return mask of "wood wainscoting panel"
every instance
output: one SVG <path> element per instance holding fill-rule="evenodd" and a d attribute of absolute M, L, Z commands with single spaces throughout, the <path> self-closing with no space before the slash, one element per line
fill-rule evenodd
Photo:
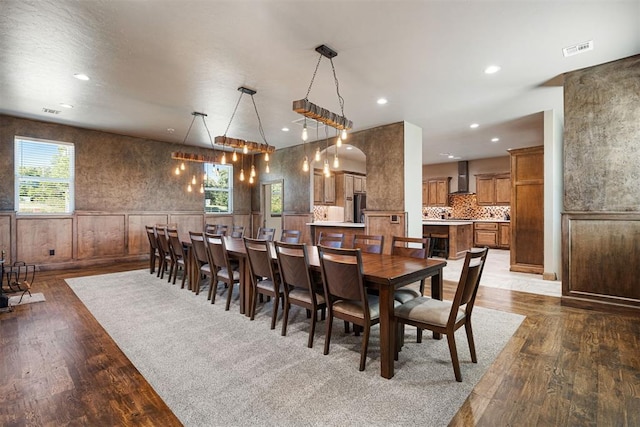
<path fill-rule="evenodd" d="M 11 231 L 12 215 L 10 214 L 0 214 L 0 250 L 5 252 L 4 257 L 6 263 L 10 264 L 12 259 L 11 240 L 12 235 Z M 0 258 L 2 257 L 0 254 Z"/>
<path fill-rule="evenodd" d="M 182 240 L 189 240 L 189 231 L 200 232 L 204 232 L 204 213 L 200 214 L 196 214 L 190 213 L 185 214 L 171 213 L 169 216 L 169 222 L 177 225 L 179 235 Z"/>
<path fill-rule="evenodd" d="M 295 213 L 283 213 L 282 217 L 283 221 L 283 229 L 292 230 L 298 230 L 301 232 L 300 243 L 304 243 L 310 245 L 312 244 L 312 237 L 310 231 L 310 226 L 305 224 L 313 222 L 313 213 L 303 213 L 299 214 Z M 280 236 L 277 236 L 278 239 Z"/>
<path fill-rule="evenodd" d="M 23 217 L 16 219 L 16 260 L 36 264 L 51 264 L 73 260 L 73 217 L 47 217 L 45 218 Z M 50 255 L 50 250 L 54 250 L 54 255 Z"/>
<path fill-rule="evenodd" d="M 251 215 L 248 213 L 240 213 L 236 214 L 233 214 L 233 225 L 238 226 L 244 226 L 244 236 L 251 237 L 249 233 L 251 230 Z"/>
<path fill-rule="evenodd" d="M 125 214 L 78 214 L 77 219 L 78 233 L 77 231 L 78 252 L 77 256 L 79 260 L 96 257 L 115 256 L 121 256 L 126 254 L 125 218 Z"/>
<path fill-rule="evenodd" d="M 128 217 L 128 229 L 128 254 L 130 255 L 149 254 L 149 241 L 146 232 L 145 226 L 152 226 L 158 224 L 168 223 L 168 214 L 130 214 Z"/>
<path fill-rule="evenodd" d="M 563 215 L 563 232 L 566 238 L 563 253 L 565 270 L 563 277 L 563 293 L 562 302 L 567 305 L 592 306 L 627 308 L 634 308 L 640 312 L 640 256 L 640 214 L 615 214 L 574 213 Z"/>
<path fill-rule="evenodd" d="M 381 211 L 383 212 L 373 211 L 369 212 L 365 211 L 365 216 L 366 234 L 375 235 L 380 235 L 384 236 L 385 243 L 383 252 L 386 254 L 391 254 L 391 242 L 393 236 L 406 236 L 407 231 L 406 228 L 405 212 Z"/>

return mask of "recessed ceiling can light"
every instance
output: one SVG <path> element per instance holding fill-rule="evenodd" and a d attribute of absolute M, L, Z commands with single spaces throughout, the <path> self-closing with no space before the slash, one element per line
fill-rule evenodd
<path fill-rule="evenodd" d="M 77 73 L 73 75 L 75 78 L 81 80 L 86 81 L 90 80 L 89 76 L 85 75 L 87 74 L 79 73 Z"/>
<path fill-rule="evenodd" d="M 66 103 L 60 103 L 60 106 L 66 108 L 70 109 L 74 108 L 74 106 L 70 104 Z"/>
<path fill-rule="evenodd" d="M 491 142 L 498 142 L 500 139 L 496 137 L 495 137 L 491 139 Z"/>
<path fill-rule="evenodd" d="M 175 129 L 173 128 L 167 128 L 167 132 L 171 134 L 175 132 Z"/>
<path fill-rule="evenodd" d="M 470 126 L 470 128 L 475 129 L 479 127 L 479 124 L 477 123 L 472 123 Z"/>
<path fill-rule="evenodd" d="M 283 127 L 281 130 L 284 132 L 288 132 L 291 130 L 287 127 Z"/>
<path fill-rule="evenodd" d="M 452 155 L 448 155 L 449 160 L 450 159 L 452 159 L 456 156 Z"/>
<path fill-rule="evenodd" d="M 377 100 L 377 104 L 382 105 L 383 105 L 387 104 L 388 100 L 385 98 L 380 98 Z"/>
<path fill-rule="evenodd" d="M 484 69 L 485 74 L 492 74 L 496 73 L 501 70 L 501 67 L 497 65 L 491 65 L 487 67 Z"/>

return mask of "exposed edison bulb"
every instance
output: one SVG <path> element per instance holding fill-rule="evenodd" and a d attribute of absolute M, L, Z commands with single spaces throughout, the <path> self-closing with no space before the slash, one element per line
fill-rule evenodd
<path fill-rule="evenodd" d="M 236 151 L 235 150 L 233 151 L 232 160 L 234 162 L 236 162 L 238 159 Z"/>
<path fill-rule="evenodd" d="M 265 171 L 267 174 L 270 173 L 270 167 L 268 163 L 266 165 Z"/>
<path fill-rule="evenodd" d="M 216 167 L 215 170 L 215 174 L 216 178 L 219 178 L 220 176 L 220 171 L 218 167 Z"/>
<path fill-rule="evenodd" d="M 267 162 L 270 160 L 270 157 L 268 152 L 266 152 L 264 156 L 264 161 Z"/>
<path fill-rule="evenodd" d="M 192 187 L 190 183 L 189 183 L 187 187 L 187 191 L 190 192 L 192 192 Z"/>
<path fill-rule="evenodd" d="M 196 177 L 194 174 L 191 181 L 191 184 L 195 185 L 197 181 L 196 182 Z"/>
<path fill-rule="evenodd" d="M 250 177 L 254 177 L 256 176 L 256 172 L 255 167 L 254 165 L 251 165 L 250 173 Z"/>
<path fill-rule="evenodd" d="M 339 167 L 339 160 L 337 155 L 338 154 L 334 155 L 333 165 L 334 169 L 340 168 Z"/>
<path fill-rule="evenodd" d="M 308 157 L 306 156 L 304 157 L 303 166 L 303 170 L 304 172 L 308 172 L 309 170 L 309 164 Z"/>
<path fill-rule="evenodd" d="M 248 148 L 247 144 L 244 144 L 243 149 L 243 154 L 248 154 Z"/>
<path fill-rule="evenodd" d="M 302 140 L 306 142 L 308 139 L 308 134 L 306 122 L 303 127 L 302 134 Z"/>
<path fill-rule="evenodd" d="M 338 136 L 337 140 L 336 141 L 336 147 L 341 147 L 342 145 L 342 140 L 341 136 Z"/>
<path fill-rule="evenodd" d="M 250 184 L 253 184 L 254 182 L 254 177 L 252 176 L 250 176 L 249 181 Z"/>
<path fill-rule="evenodd" d="M 176 175 L 180 175 L 180 168 L 177 166 L 174 172 L 175 174 Z"/>
<path fill-rule="evenodd" d="M 321 159 L 321 153 L 319 147 L 318 147 L 315 154 L 315 161 L 320 161 Z"/>
<path fill-rule="evenodd" d="M 184 171 L 185 169 L 185 165 L 183 161 L 180 166 L 180 170 Z"/>
<path fill-rule="evenodd" d="M 221 160 L 221 164 L 224 165 L 226 164 L 226 153 L 223 152 L 223 154 Z"/>
<path fill-rule="evenodd" d="M 341 138 L 342 140 L 346 140 L 347 138 L 347 130 L 345 129 L 343 129 L 341 133 Z"/>
<path fill-rule="evenodd" d="M 199 192 L 202 194 L 204 193 L 204 184 L 201 184 Z"/>
<path fill-rule="evenodd" d="M 330 175 L 330 170 L 328 160 L 325 159 L 323 170 L 325 176 L 329 177 Z"/>
<path fill-rule="evenodd" d="M 244 171 L 245 170 L 241 169 L 239 179 L 241 180 L 239 181 L 244 181 L 245 177 L 244 175 Z"/>

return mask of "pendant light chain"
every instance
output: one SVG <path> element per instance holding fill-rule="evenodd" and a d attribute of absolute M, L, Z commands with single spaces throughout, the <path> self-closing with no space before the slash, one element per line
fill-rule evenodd
<path fill-rule="evenodd" d="M 333 73 L 336 89 L 337 94 L 341 110 L 341 114 L 344 119 L 344 100 L 339 91 L 339 84 L 334 64 L 332 58 L 330 58 L 330 61 Z"/>
<path fill-rule="evenodd" d="M 187 140 L 188 136 L 189 135 L 193 125 L 196 118 L 196 114 L 193 114 L 193 117 L 186 134 L 183 140 L 182 144 L 185 145 Z"/>
<path fill-rule="evenodd" d="M 257 116 L 259 132 L 263 140 L 268 147 L 269 145 L 267 141 L 263 128 L 260 116 L 256 105 L 255 100 L 253 95 L 251 95 L 251 97 L 256 115 Z"/>
<path fill-rule="evenodd" d="M 309 95 L 320 64 L 321 60 L 323 56 L 322 54 L 319 54 L 319 57 L 310 83 L 306 94 L 304 99 L 307 100 Z"/>
<path fill-rule="evenodd" d="M 215 146 L 208 127 L 205 120 L 204 116 L 201 116 L 202 118 L 203 123 L 208 135 L 210 142 L 212 148 L 214 152 L 214 158 L 216 151 Z"/>
<path fill-rule="evenodd" d="M 225 138 L 227 134 L 232 123 L 236 113 L 244 92 L 241 91 L 237 102 L 234 109 L 230 120 L 224 133 Z"/>

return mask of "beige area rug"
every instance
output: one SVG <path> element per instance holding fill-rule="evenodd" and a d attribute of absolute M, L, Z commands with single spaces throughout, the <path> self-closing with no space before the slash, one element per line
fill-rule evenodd
<path fill-rule="evenodd" d="M 224 299 L 219 289 L 217 303 L 211 306 L 204 293 L 198 296 L 149 274 L 147 269 L 106 275 L 67 279 L 67 283 L 185 426 L 298 426 L 302 425 L 379 426 L 399 425 L 442 426 L 447 424 L 522 322 L 523 316 L 477 307 L 474 316 L 474 331 L 479 363 L 471 364 L 464 330 L 456 334 L 463 378 L 462 384 L 455 381 L 446 339 L 437 341 L 427 338 L 420 344 L 415 343 L 415 329 L 407 327 L 406 344 L 396 365 L 396 376 L 389 381 L 379 376 L 379 340 L 377 327 L 373 327 L 366 370 L 358 372 L 360 337 L 345 335 L 341 321 L 336 321 L 329 355 L 323 355 L 325 321 L 319 322 L 313 349 L 306 346 L 309 323 L 303 310 L 293 308 L 287 337 L 280 336 L 280 317 L 275 331 L 269 329 L 270 303 L 261 305 L 254 321 L 238 313 L 238 303 L 236 299 L 228 312 L 224 312 Z"/>

